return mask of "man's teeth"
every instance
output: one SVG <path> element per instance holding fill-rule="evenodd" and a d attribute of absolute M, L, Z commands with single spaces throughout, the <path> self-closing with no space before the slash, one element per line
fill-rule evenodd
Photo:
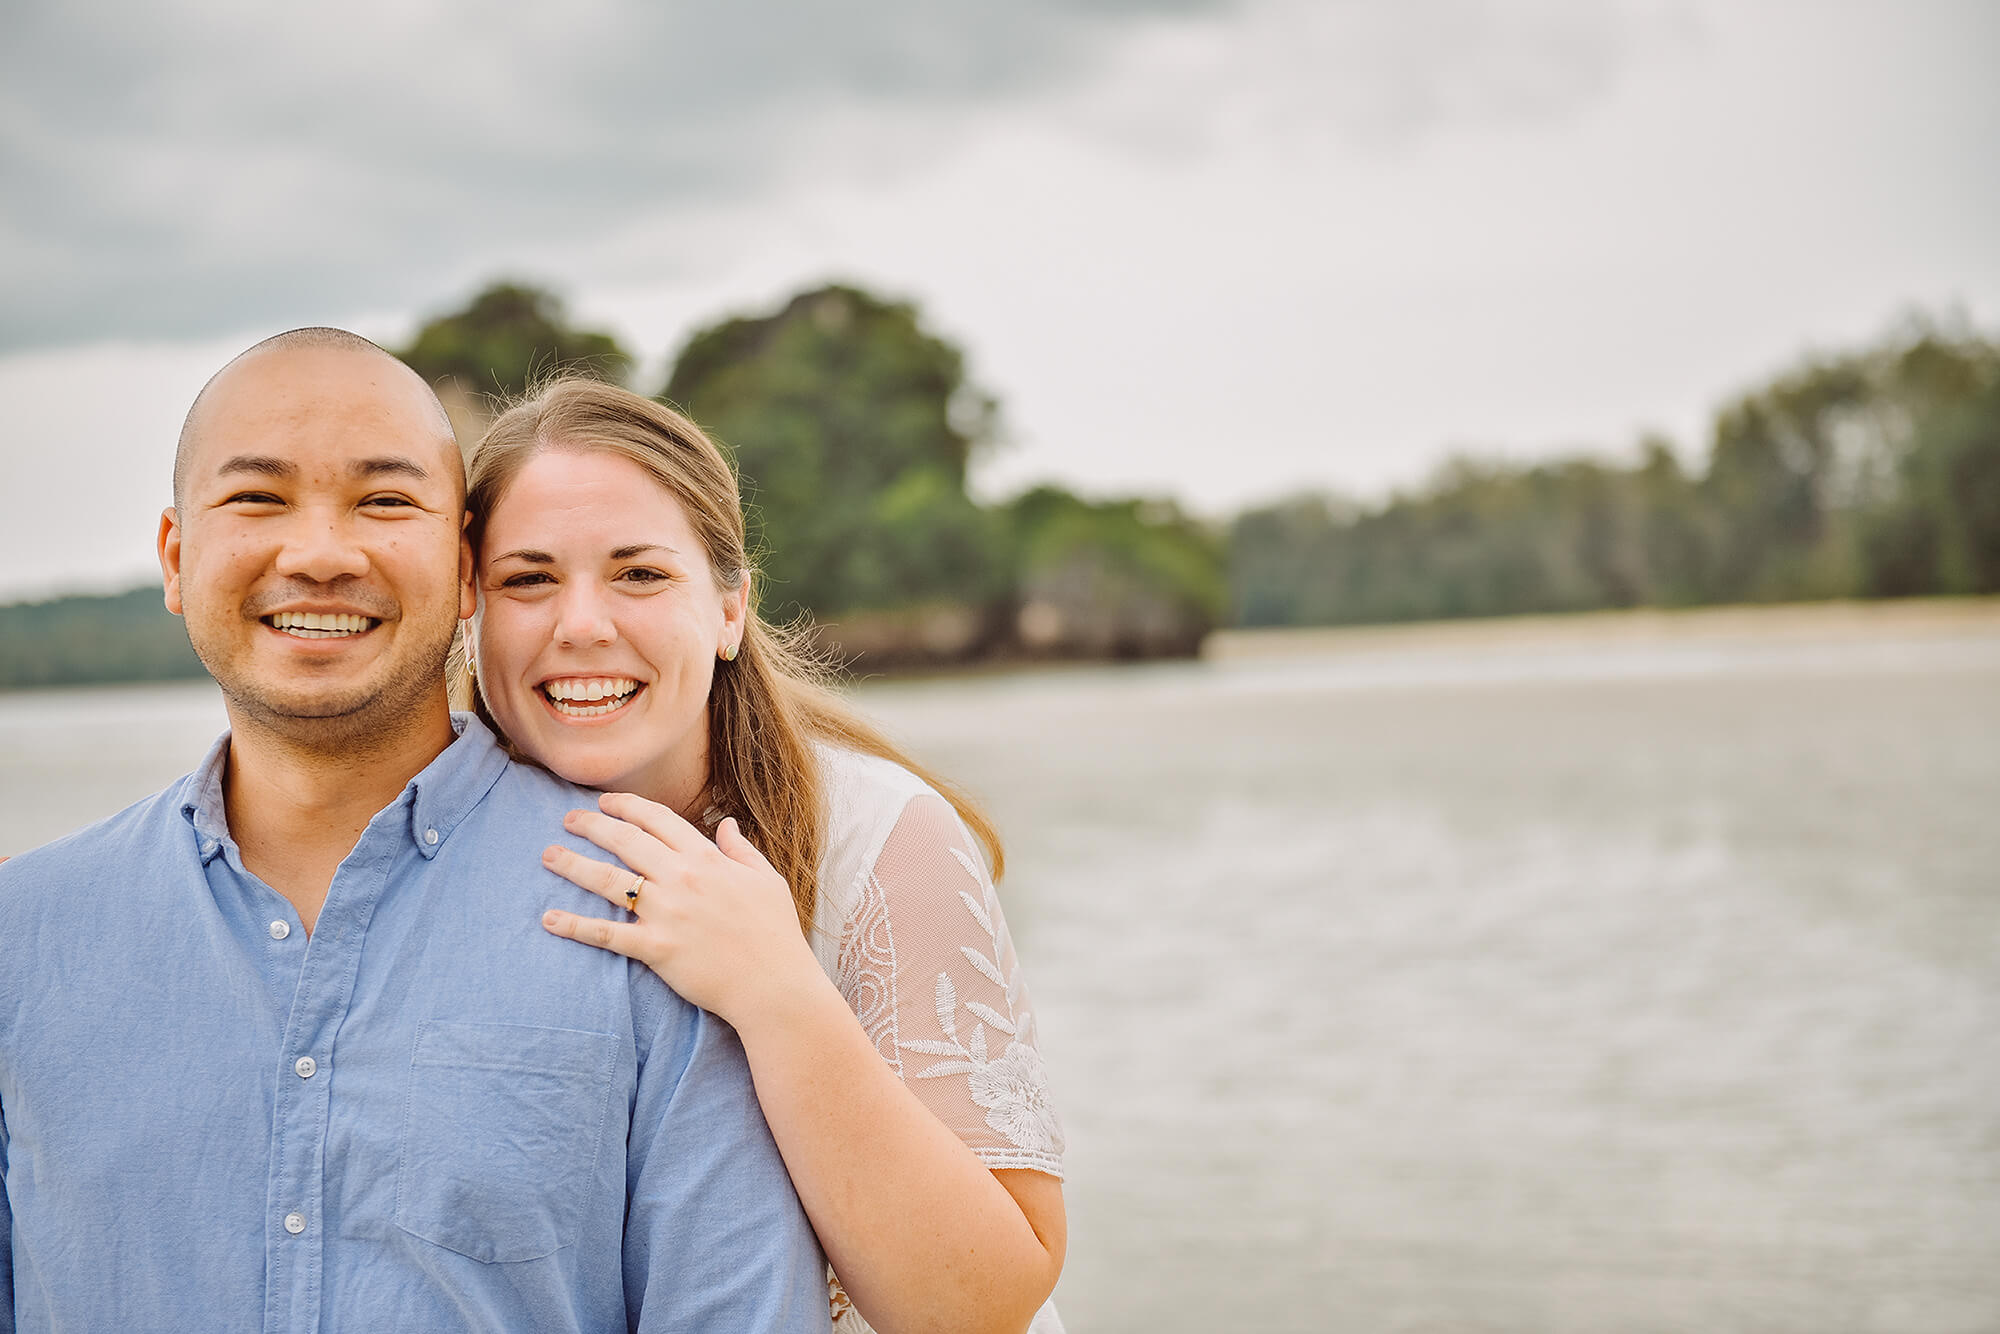
<path fill-rule="evenodd" d="M 377 623 L 374 619 L 360 615 L 343 613 L 281 612 L 268 618 L 273 627 L 296 637 L 315 638 L 339 637 L 366 632 Z"/>
<path fill-rule="evenodd" d="M 593 678 L 565 678 L 544 682 L 542 689 L 558 712 L 571 717 L 592 717 L 610 713 L 623 706 L 640 685 L 636 680 L 628 678 L 597 677 Z"/>

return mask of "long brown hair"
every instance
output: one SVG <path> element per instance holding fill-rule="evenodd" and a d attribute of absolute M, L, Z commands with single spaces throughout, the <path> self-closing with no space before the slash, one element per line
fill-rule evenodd
<path fill-rule="evenodd" d="M 804 626 L 772 626 L 759 616 L 757 572 L 748 555 L 737 475 L 717 445 L 686 416 L 630 391 L 584 377 L 562 377 L 500 414 L 469 459 L 468 532 L 475 554 L 482 547 L 485 523 L 528 461 L 545 451 L 604 452 L 629 459 L 660 484 L 679 502 L 704 548 L 719 591 L 731 592 L 750 579 L 745 633 L 735 660 L 718 662 L 708 701 L 709 780 L 714 803 L 768 859 L 790 885 L 802 929 L 810 932 L 818 891 L 818 868 L 826 837 L 824 780 L 812 748 L 815 741 L 892 760 L 927 782 L 949 801 L 983 847 L 995 878 L 1004 870 L 1003 849 L 995 826 L 959 788 L 916 762 L 832 689 L 830 670 L 810 651 Z M 478 686 L 470 672 L 472 707 L 503 738 Z"/>

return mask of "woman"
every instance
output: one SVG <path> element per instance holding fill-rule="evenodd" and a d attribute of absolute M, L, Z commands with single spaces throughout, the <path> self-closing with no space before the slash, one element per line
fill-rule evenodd
<path fill-rule="evenodd" d="M 830 1284 L 838 1329 L 1060 1330 L 1048 1299 L 1065 1254 L 1060 1131 L 1049 1109 L 1029 1012 L 986 868 L 998 875 L 1002 851 L 990 823 L 819 684 L 805 661 L 758 616 L 735 477 L 717 448 L 689 420 L 645 398 L 592 380 L 564 379 L 501 415 L 472 456 L 469 499 L 480 603 L 473 636 L 475 708 L 517 751 L 575 782 L 607 790 L 597 811 L 573 811 L 567 824 L 624 865 L 549 848 L 548 868 L 632 913 L 615 922 L 549 911 L 547 930 L 644 961 L 681 995 L 728 1020 L 741 1037 L 765 1116 L 839 1282 Z"/>

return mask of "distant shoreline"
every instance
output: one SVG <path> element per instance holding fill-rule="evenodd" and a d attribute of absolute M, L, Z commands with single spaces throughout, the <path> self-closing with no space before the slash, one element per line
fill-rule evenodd
<path fill-rule="evenodd" d="M 1630 609 L 1363 625 L 1238 628 L 1211 632 L 1200 656 L 1213 661 L 1397 652 L 1417 649 L 1511 647 L 1551 647 L 1574 644 L 1631 645 L 1755 640 L 1762 643 L 1856 642 L 1887 635 L 1912 638 L 2000 635 L 2000 596 L 1980 596 Z"/>
<path fill-rule="evenodd" d="M 1852 644 L 1885 637 L 1907 640 L 2000 637 L 2000 596 L 1950 597 L 1629 609 L 1358 625 L 1237 628 L 1210 631 L 1195 656 L 1204 661 L 1224 662 L 1316 657 L 1367 657 L 1418 652 L 1757 643 L 1761 645 Z M 898 660 L 872 664 L 866 654 L 848 663 L 842 675 L 852 685 L 1104 667 L 1165 661 L 1159 657 L 1034 656 L 999 654 L 945 662 Z M 0 695 L 96 688 L 119 689 L 209 681 L 198 671 L 183 675 L 0 685 Z"/>

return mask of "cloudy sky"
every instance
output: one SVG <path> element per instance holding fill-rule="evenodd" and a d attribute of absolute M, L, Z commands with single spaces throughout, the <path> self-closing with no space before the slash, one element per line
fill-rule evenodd
<path fill-rule="evenodd" d="M 868 0 L 721 5 L 614 0 L 520 7 L 462 0 L 360 0 L 324 7 L 223 0 L 83 6 L 24 0 L 0 57 L 0 446 L 0 598 L 144 580 L 179 417 L 207 374 L 256 337 L 302 323 L 339 323 L 392 343 L 496 275 L 543 281 L 646 357 L 639 387 L 652 389 L 689 330 L 836 276 L 916 300 L 1002 401 L 1011 438 L 976 477 L 989 496 L 1047 477 L 1095 494 L 1166 493 L 1211 516 L 1303 486 L 1378 497 L 1462 450 L 1513 456 L 1628 449 L 1641 431 L 1664 431 L 1693 455 L 1716 403 L 1806 352 L 1870 339 L 1915 308 L 2000 327 L 2000 7 L 1989 3 L 1768 3 L 1763 0 Z"/>

